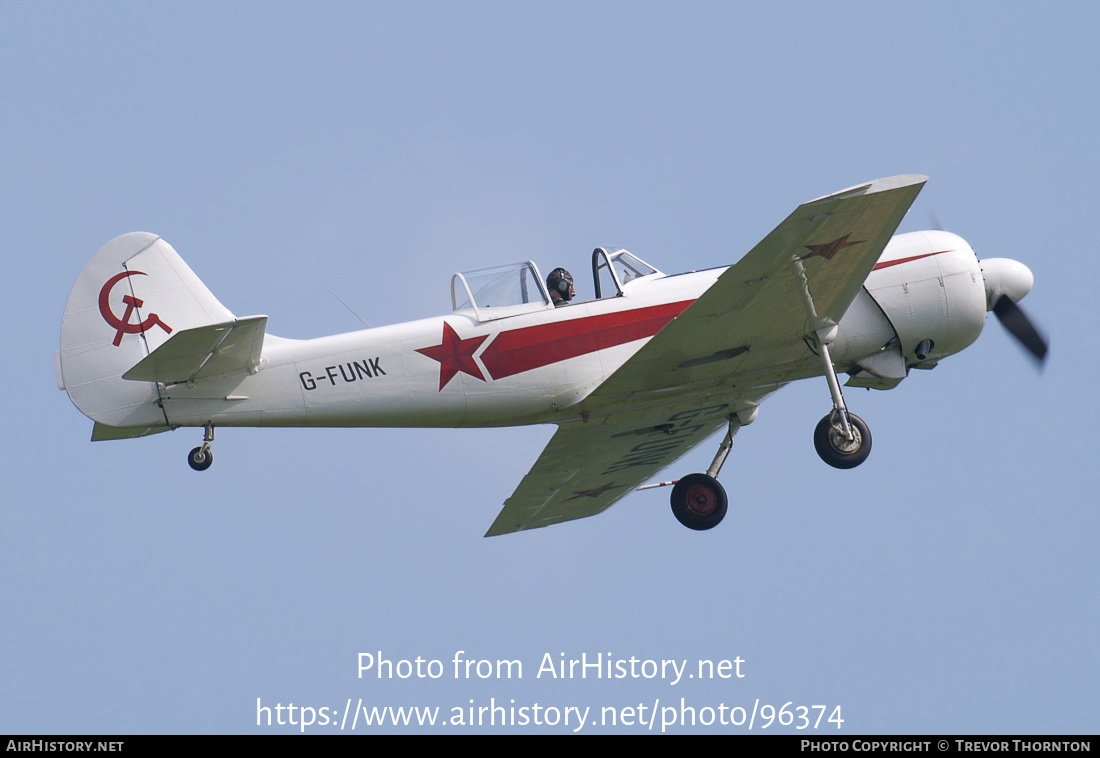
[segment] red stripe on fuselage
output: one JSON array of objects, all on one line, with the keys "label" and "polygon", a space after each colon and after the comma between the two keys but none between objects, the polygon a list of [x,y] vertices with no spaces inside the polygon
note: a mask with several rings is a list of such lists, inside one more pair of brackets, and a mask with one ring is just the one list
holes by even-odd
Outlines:
[{"label": "red stripe on fuselage", "polygon": [[689,300],[595,316],[585,317],[502,332],[481,352],[480,358],[491,377],[496,380],[611,347],[652,336],[687,308],[694,301]]},{"label": "red stripe on fuselage", "polygon": [[923,254],[900,259],[877,263],[872,270],[877,270],[933,256],[954,251],[948,250]]}]

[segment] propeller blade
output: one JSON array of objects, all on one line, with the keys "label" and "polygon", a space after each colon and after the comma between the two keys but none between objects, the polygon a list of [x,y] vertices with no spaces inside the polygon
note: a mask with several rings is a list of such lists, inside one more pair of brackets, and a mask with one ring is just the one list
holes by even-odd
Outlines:
[{"label": "propeller blade", "polygon": [[1037,361],[1040,365],[1044,362],[1048,352],[1048,340],[1034,325],[1023,310],[1007,295],[1001,294],[994,305],[993,311],[1002,324]]}]

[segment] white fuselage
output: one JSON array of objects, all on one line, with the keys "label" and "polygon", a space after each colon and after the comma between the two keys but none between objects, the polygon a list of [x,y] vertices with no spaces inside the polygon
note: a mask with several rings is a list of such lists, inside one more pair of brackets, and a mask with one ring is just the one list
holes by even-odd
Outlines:
[{"label": "white fuselage", "polygon": [[205,380],[196,386],[178,385],[162,389],[162,406],[169,426],[336,426],[447,427],[508,425],[560,421],[562,412],[579,402],[638,350],[656,331],[709,287],[725,268],[635,282],[626,296],[589,301],[479,323],[470,312],[456,312],[446,316],[309,340],[266,337],[259,369],[251,375]]},{"label": "white fuselage", "polygon": [[[137,381],[120,377],[195,319],[195,323],[240,323],[207,291],[168,245],[139,232],[111,241],[81,274],[66,311],[58,377],[80,409],[106,427],[152,430],[184,426],[339,426],[440,427],[495,426],[566,421],[582,412],[578,405],[666,325],[706,292],[728,268],[665,276],[658,273],[637,278],[622,287],[624,294],[556,308],[536,300],[516,309],[465,308],[440,317],[308,340],[288,340],[266,334],[246,368],[205,373],[199,381]],[[972,343],[985,320],[986,298],[980,265],[966,241],[946,232],[919,232],[894,236],[838,326],[829,350],[837,370],[851,372],[859,385],[884,389],[896,385],[912,366],[927,367]],[[824,373],[812,348],[760,375],[759,382],[773,386]],[[208,362],[227,351],[248,353],[241,345],[218,344]],[[663,387],[660,403],[692,388]],[[144,303],[144,311],[124,312],[124,302]],[[109,302],[128,288],[133,288],[129,301]],[[916,355],[919,345],[933,346],[923,358]],[[141,318],[153,325],[134,335]]]}]

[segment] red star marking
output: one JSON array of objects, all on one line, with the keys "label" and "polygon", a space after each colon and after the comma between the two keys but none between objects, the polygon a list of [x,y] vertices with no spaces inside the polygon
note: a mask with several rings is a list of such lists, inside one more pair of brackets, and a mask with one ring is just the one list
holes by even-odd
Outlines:
[{"label": "red star marking", "polygon": [[804,246],[812,252],[801,257],[797,260],[804,260],[813,257],[818,256],[830,261],[842,249],[862,243],[864,241],[849,241],[850,233],[827,243],[810,245]]},{"label": "red star marking", "polygon": [[440,345],[419,349],[415,351],[440,362],[440,377],[439,390],[441,391],[460,371],[481,380],[486,381],[482,372],[472,356],[486,339],[488,335],[461,340],[456,331],[445,321]]}]

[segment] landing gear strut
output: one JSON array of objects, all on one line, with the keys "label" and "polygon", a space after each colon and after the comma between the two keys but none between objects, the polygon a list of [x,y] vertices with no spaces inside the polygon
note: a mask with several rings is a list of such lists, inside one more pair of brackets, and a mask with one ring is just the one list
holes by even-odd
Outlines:
[{"label": "landing gear strut", "polygon": [[679,480],[674,487],[670,497],[672,512],[679,522],[690,529],[702,531],[710,529],[718,525],[726,515],[728,504],[727,496],[723,487],[717,480],[718,474],[732,447],[734,436],[742,424],[735,414],[730,418],[728,430],[711,465],[705,474],[696,473],[687,475]]},{"label": "landing gear strut", "polygon": [[827,464],[839,469],[849,469],[860,465],[869,455],[871,448],[871,435],[869,429],[863,420],[848,412],[840,387],[827,345],[819,333],[818,343],[834,406],[832,412],[823,417],[816,427],[813,436],[815,448],[819,456]]},{"label": "landing gear strut", "polygon": [[206,424],[203,442],[202,445],[191,450],[187,457],[188,463],[193,470],[200,471],[204,471],[212,465],[213,459],[211,444],[214,438],[214,429],[212,424]]}]

